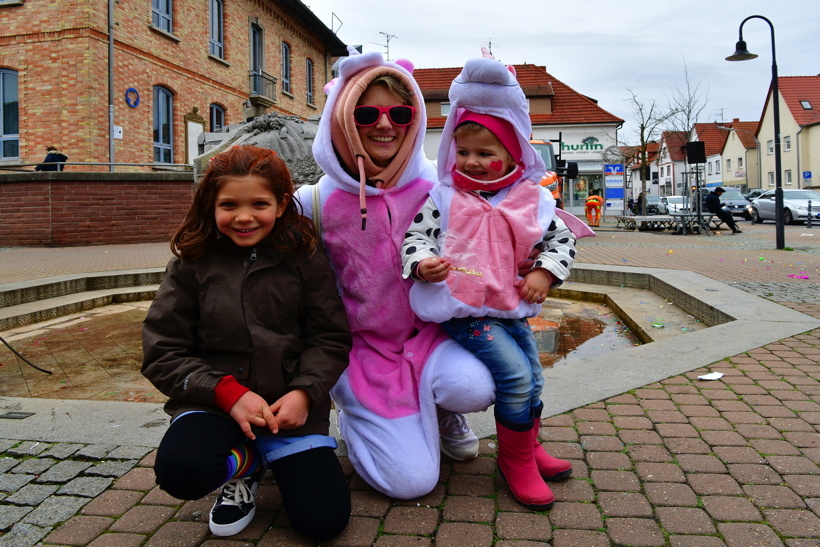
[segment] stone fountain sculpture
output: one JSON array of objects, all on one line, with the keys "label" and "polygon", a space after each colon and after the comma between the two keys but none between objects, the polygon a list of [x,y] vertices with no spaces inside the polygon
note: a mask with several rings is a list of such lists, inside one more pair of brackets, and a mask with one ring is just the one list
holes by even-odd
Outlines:
[{"label": "stone fountain sculpture", "polygon": [[[305,184],[316,184],[324,173],[314,161],[312,153],[312,145],[318,129],[318,121],[306,121],[296,116],[272,112],[257,117],[245,124],[239,125],[228,133],[208,133],[206,142],[212,146],[194,159],[194,174],[197,183],[201,180],[211,158],[230,147],[236,145],[252,145],[274,150],[287,166],[297,188]],[[213,139],[224,134],[224,140]]]}]

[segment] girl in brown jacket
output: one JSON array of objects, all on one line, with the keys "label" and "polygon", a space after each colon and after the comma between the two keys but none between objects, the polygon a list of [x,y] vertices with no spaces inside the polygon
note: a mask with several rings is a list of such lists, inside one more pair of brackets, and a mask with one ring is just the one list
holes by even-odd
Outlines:
[{"label": "girl in brown jacket", "polygon": [[350,514],[350,493],[335,452],[336,442],[329,434],[330,390],[348,364],[351,339],[347,318],[324,252],[318,250],[313,223],[299,213],[289,172],[283,162],[269,149],[236,146],[213,158],[184,221],[171,242],[174,255],[143,326],[144,359],[142,373],[169,399],[165,408],[173,420],[158,449],[155,470],[159,486],[177,499],[197,499],[222,486],[222,491],[210,513],[210,530],[217,536],[235,535],[247,526],[255,514],[254,498],[266,463],[273,472],[293,529],[318,541],[333,537],[346,527]]}]

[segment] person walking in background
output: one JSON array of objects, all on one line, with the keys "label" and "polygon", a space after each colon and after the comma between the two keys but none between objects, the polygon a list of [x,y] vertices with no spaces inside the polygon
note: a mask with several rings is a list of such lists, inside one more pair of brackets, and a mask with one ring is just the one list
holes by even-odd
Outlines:
[{"label": "person walking in background", "polygon": [[65,153],[61,152],[54,146],[49,146],[46,148],[47,154],[43,162],[35,167],[35,171],[62,171],[64,166],[63,163],[67,161],[68,157]]},{"label": "person walking in background", "polygon": [[721,187],[717,187],[707,195],[704,201],[704,204],[709,212],[715,215],[719,218],[731,228],[733,233],[737,234],[742,232],[737,226],[730,211],[723,209],[722,205],[720,201],[720,196],[726,191]]}]

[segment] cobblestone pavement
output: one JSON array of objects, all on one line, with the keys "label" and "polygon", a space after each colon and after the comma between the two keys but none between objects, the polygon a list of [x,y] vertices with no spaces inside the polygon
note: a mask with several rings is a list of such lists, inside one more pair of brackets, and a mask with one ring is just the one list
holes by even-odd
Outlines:
[{"label": "cobblestone pavement", "polygon": [[[352,490],[353,516],[347,531],[323,546],[535,547],[592,547],[617,545],[687,547],[819,547],[820,539],[820,333],[820,328],[724,360],[542,421],[541,440],[551,454],[572,460],[575,472],[569,480],[551,484],[558,500],[551,512],[533,513],[514,502],[496,468],[494,439],[483,439],[479,458],[469,463],[442,461],[440,482],[429,495],[412,501],[392,500],[370,489],[342,457]],[[4,439],[0,431],[0,547],[39,545],[146,546],[299,546],[311,544],[290,530],[275,484],[266,479],[260,490],[257,516],[244,533],[220,540],[208,534],[207,514],[214,497],[184,503],[156,489],[153,473],[153,449],[147,447],[58,444]],[[774,226],[752,227],[742,224],[743,236],[702,237],[602,231],[597,239],[583,240],[579,257],[584,262],[689,269],[755,292],[770,289],[763,296],[820,319],[820,304],[812,297],[818,276],[815,248],[790,252],[744,245],[746,239],[770,242]],[[0,259],[0,282],[9,282],[5,260],[20,250],[8,250]],[[719,381],[702,381],[696,377],[713,370],[725,374]],[[82,268],[72,263],[70,250],[63,255],[62,269]],[[803,270],[810,280],[787,277]],[[804,227],[788,227],[796,239]]]}]

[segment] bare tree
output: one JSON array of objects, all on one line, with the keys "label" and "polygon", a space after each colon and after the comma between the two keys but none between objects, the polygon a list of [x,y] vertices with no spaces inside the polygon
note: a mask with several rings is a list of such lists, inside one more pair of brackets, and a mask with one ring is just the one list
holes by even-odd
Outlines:
[{"label": "bare tree", "polygon": [[621,148],[624,156],[624,163],[638,166],[640,174],[642,198],[639,206],[642,213],[646,211],[646,196],[647,190],[646,186],[652,160],[651,154],[649,149],[652,144],[659,141],[664,127],[668,124],[670,119],[678,114],[678,110],[672,107],[662,108],[655,100],[645,101],[641,100],[633,90],[629,89],[630,98],[625,100],[630,103],[634,118],[634,122],[637,126],[635,132],[638,144]]},{"label": "bare tree", "polygon": [[709,102],[708,88],[702,92],[700,80],[696,85],[691,82],[688,67],[684,57],[684,65],[685,85],[683,89],[677,87],[673,89],[671,97],[667,97],[668,111],[674,113],[669,117],[666,129],[672,131],[684,131],[690,135],[695,124],[699,122]]}]

